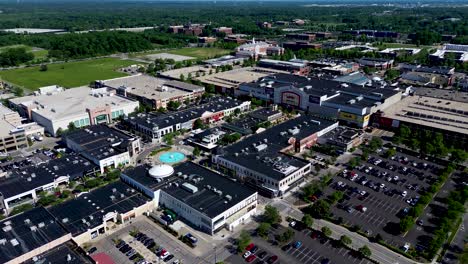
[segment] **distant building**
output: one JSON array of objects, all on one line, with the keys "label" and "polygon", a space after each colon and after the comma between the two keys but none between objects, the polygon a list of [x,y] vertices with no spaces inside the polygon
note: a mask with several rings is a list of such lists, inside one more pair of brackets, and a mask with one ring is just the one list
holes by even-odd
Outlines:
[{"label": "distant building", "polygon": [[188,143],[189,142],[196,147],[198,147],[203,150],[209,151],[217,147],[218,147],[218,141],[222,139],[222,137],[227,133],[217,128],[212,128],[214,129],[207,129],[203,131],[198,131],[194,130],[191,136],[188,140]]},{"label": "distant building", "polygon": [[27,137],[24,129],[20,128],[23,126],[21,123],[22,119],[18,113],[0,104],[0,152],[7,152],[20,149],[28,146]]},{"label": "distant building", "polygon": [[[332,62],[328,63],[324,63],[323,66],[328,65],[330,66],[322,67],[318,67],[316,68],[321,68],[320,72],[321,71],[328,74],[337,75],[344,75],[351,74],[358,71],[360,67],[358,63],[351,62],[337,63]],[[310,64],[314,65],[320,65],[315,61]]]},{"label": "distant building", "polygon": [[107,167],[108,168],[112,169],[131,164],[133,164],[134,158],[141,150],[140,141],[139,139],[117,130],[104,125],[94,125],[86,128],[71,132],[64,135],[63,139],[67,146],[69,148],[97,164],[102,174]]},{"label": "distant building", "polygon": [[417,86],[423,86],[436,88],[440,88],[453,85],[455,82],[455,68],[451,67],[426,67],[419,65],[404,64],[400,64],[400,70],[403,72],[400,77],[399,81],[402,83]]},{"label": "distant building", "polygon": [[258,63],[258,67],[270,68],[289,72],[295,74],[305,76],[309,74],[310,70],[309,66],[308,65],[308,61],[301,60],[295,59],[288,61],[284,61],[268,59],[261,59]]},{"label": "distant building", "polygon": [[393,65],[394,60],[393,59],[375,58],[360,58],[362,59],[358,59],[358,63],[362,66],[365,66],[378,69],[383,70],[391,69]]},{"label": "distant building", "polygon": [[237,34],[233,35],[229,35],[224,38],[224,41],[227,42],[232,42],[238,44],[244,44],[248,42],[249,40],[245,37],[247,37],[247,35],[241,34]]},{"label": "distant building", "polygon": [[198,37],[198,39],[199,43],[206,44],[213,43],[217,41],[217,38],[215,37]]},{"label": "distant building", "polygon": [[139,106],[139,102],[116,95],[116,91],[105,88],[93,89],[86,87],[80,87],[64,90],[59,88],[49,89],[43,92],[37,92],[36,95],[15,98],[10,100],[10,105],[18,111],[22,115],[44,127],[46,132],[57,137],[60,130],[67,130],[71,122],[76,128],[97,124],[110,123],[121,116],[130,114],[136,110]]},{"label": "distant building", "polygon": [[236,55],[239,56],[251,57],[252,58],[257,59],[260,57],[270,55],[280,55],[284,53],[284,49],[280,47],[278,47],[270,43],[265,42],[261,41],[255,41],[255,39],[254,39],[250,42],[252,43],[244,44],[236,48]]},{"label": "distant building", "polygon": [[315,34],[316,38],[319,39],[327,39],[332,37],[332,33],[330,32],[313,32],[311,33]]},{"label": "distant building", "polygon": [[346,30],[342,32],[345,34],[350,34],[354,36],[359,36],[364,35],[371,38],[399,38],[400,36],[401,35],[397,32],[387,31],[367,30]]},{"label": "distant building", "polygon": [[221,32],[227,34],[225,35],[229,35],[233,34],[233,29],[230,27],[218,27],[220,28],[216,28],[213,30],[215,33],[219,33]]},{"label": "distant building", "polygon": [[290,49],[294,51],[296,51],[302,49],[319,49],[321,48],[321,44],[317,43],[311,43],[307,41],[296,41],[294,42],[285,42],[283,43],[283,47],[286,49]]},{"label": "distant building", "polygon": [[286,34],[286,38],[295,40],[304,41],[314,41],[316,37],[316,35],[312,33],[288,33],[290,34]]},{"label": "distant building", "polygon": [[437,51],[432,54],[429,55],[431,59],[436,61],[453,60],[460,62],[468,62],[468,45],[467,45],[446,44],[442,49],[438,49]]},{"label": "distant building", "polygon": [[268,29],[272,27],[272,24],[269,22],[257,22],[257,24],[259,27],[266,28]]},{"label": "distant building", "polygon": [[205,64],[215,68],[222,66],[229,65],[241,64],[245,61],[248,60],[248,57],[243,57],[228,55],[226,55],[221,57],[210,59],[203,61]]},{"label": "distant building", "polygon": [[341,126],[323,136],[324,143],[335,146],[337,148],[343,151],[349,151],[353,148],[358,147],[363,141],[364,134],[362,130],[353,129]]}]

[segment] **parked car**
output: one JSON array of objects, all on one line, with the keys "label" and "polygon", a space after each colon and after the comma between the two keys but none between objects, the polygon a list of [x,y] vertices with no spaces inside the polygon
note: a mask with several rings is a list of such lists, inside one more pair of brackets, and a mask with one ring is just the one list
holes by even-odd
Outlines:
[{"label": "parked car", "polygon": [[268,264],[272,264],[276,262],[278,260],[278,256],[274,255],[270,257],[267,261]]},{"label": "parked car", "polygon": [[245,259],[249,257],[249,256],[253,254],[249,251],[247,251],[243,254],[243,258],[245,258]]},{"label": "parked car", "polygon": [[255,245],[256,244],[250,243],[245,249],[248,251],[250,251]]},{"label": "parked car", "polygon": [[294,248],[297,249],[301,247],[302,246],[302,242],[300,241],[296,241],[293,245]]},{"label": "parked car", "polygon": [[92,254],[97,251],[97,248],[95,247],[93,247],[89,249],[87,253],[88,253],[88,255]]},{"label": "parked car", "polygon": [[256,256],[252,254],[253,255],[251,255],[245,259],[247,260],[246,261],[250,263],[251,262],[255,260],[256,258]]},{"label": "parked car", "polygon": [[259,253],[258,256],[261,260],[262,259],[266,257],[267,253],[268,252],[263,251]]}]

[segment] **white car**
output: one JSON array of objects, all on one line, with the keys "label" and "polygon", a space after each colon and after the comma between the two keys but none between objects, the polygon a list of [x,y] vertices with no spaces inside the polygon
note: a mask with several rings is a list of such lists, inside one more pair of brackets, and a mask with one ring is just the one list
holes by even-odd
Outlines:
[{"label": "white car", "polygon": [[296,225],[296,221],[291,221],[289,225],[292,227],[294,227]]},{"label": "white car", "polygon": [[242,255],[244,256],[242,257],[247,258],[251,255],[253,254],[249,251],[246,252]]},{"label": "white car", "polygon": [[167,251],[161,255],[160,258],[163,260],[169,256],[170,255],[169,251]]},{"label": "white car", "polygon": [[400,194],[404,197],[408,196],[407,195],[407,191],[404,191]]},{"label": "white car", "polygon": [[402,250],[406,253],[410,248],[410,244],[409,243],[405,243],[405,244],[402,248]]},{"label": "white car", "polygon": [[380,187],[382,190],[385,186],[386,185],[382,183],[381,185],[380,183]]}]

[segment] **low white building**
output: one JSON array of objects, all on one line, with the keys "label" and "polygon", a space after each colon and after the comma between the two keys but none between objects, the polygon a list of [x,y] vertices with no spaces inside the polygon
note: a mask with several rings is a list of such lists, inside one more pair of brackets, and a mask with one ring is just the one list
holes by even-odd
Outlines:
[{"label": "low white building", "polygon": [[53,86],[43,88],[34,95],[11,99],[10,104],[14,108],[22,115],[44,127],[46,132],[54,136],[58,136],[60,130],[66,130],[71,123],[76,127],[84,127],[96,124],[110,123],[121,116],[127,115],[135,111],[139,106],[138,101],[133,100],[116,95],[115,91],[111,91],[107,88],[93,89],[86,87],[81,87],[63,90],[63,88]]}]

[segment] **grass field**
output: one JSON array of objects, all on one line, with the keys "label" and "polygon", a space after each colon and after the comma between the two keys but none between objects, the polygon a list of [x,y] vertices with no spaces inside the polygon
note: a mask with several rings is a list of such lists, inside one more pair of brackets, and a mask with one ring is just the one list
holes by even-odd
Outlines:
[{"label": "grass field", "polygon": [[12,45],[8,46],[0,47],[0,52],[2,52],[4,50],[11,48],[17,48],[22,47],[26,49],[26,51],[31,52],[32,52],[36,60],[37,59],[43,59],[47,57],[48,53],[48,51],[43,49],[31,47],[32,46],[23,45],[19,44],[21,45]]},{"label": "grass field", "polygon": [[230,50],[218,48],[205,48],[201,47],[199,48],[189,48],[171,49],[156,51],[150,51],[142,53],[135,53],[130,55],[130,57],[142,57],[153,54],[163,53],[167,53],[185,56],[194,57],[198,59],[204,59],[216,57],[229,54],[232,51]]},{"label": "grass field", "polygon": [[416,46],[418,45],[411,44],[393,43],[382,43],[382,45],[376,45],[379,49],[394,48],[421,48],[419,49],[426,48],[430,48],[428,49],[435,48],[434,46],[429,46],[421,45],[418,47]]},{"label": "grass field", "polygon": [[40,87],[56,84],[67,88],[80,86],[89,84],[92,80],[98,80],[114,78],[126,76],[126,74],[115,71],[116,69],[139,63],[131,60],[122,60],[115,58],[105,58],[103,59],[99,59],[75,62],[52,64],[48,64],[48,70],[44,72],[39,71],[39,67],[31,67],[0,72],[0,77],[4,80],[30,90],[34,90]]}]

